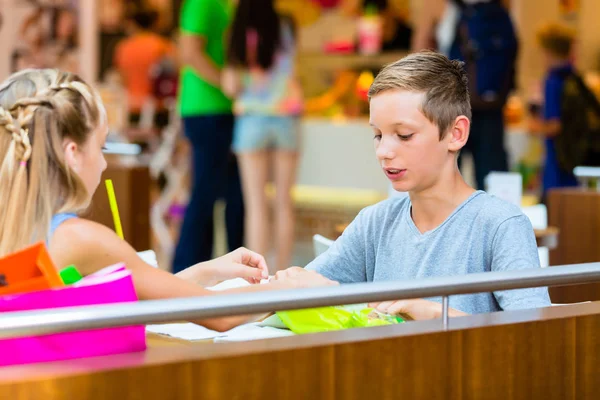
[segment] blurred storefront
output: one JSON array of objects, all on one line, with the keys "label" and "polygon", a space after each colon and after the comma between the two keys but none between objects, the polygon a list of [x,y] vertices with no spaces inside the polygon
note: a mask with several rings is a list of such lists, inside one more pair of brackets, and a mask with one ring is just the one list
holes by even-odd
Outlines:
[{"label": "blurred storefront", "polygon": [[[293,15],[297,23],[299,40],[298,71],[306,97],[306,111],[302,122],[303,144],[298,179],[297,200],[309,208],[310,203],[327,213],[349,207],[349,214],[388,195],[388,183],[378,167],[372,147],[372,137],[368,123],[368,105],[366,93],[373,78],[382,66],[408,54],[412,26],[430,0],[406,0],[370,1],[370,6],[362,9],[363,0],[278,0],[279,10]],[[128,9],[144,0],[0,0],[0,40],[4,45],[0,47],[0,78],[4,79],[11,71],[28,66],[53,66],[76,71],[89,80],[96,80],[103,92],[115,130],[124,127],[123,106],[126,102],[122,90],[112,82],[104,82],[112,65],[112,53],[117,42],[125,35],[124,19]],[[539,96],[539,85],[544,75],[544,66],[540,51],[536,45],[534,33],[540,24],[552,20],[566,21],[578,30],[578,39],[575,60],[593,88],[600,93],[600,81],[596,76],[600,63],[600,25],[596,22],[600,11],[600,0],[506,0],[517,27],[521,47],[518,68],[518,89],[510,100],[505,113],[510,133],[506,137],[511,169],[523,173],[526,193],[537,193],[539,167],[543,156],[540,140],[529,136],[524,123],[529,102]],[[177,17],[181,0],[146,0],[159,11],[158,31],[166,36],[175,39],[177,34]],[[376,6],[380,3],[388,3],[384,13]],[[314,221],[319,221],[321,216],[314,214]]]}]

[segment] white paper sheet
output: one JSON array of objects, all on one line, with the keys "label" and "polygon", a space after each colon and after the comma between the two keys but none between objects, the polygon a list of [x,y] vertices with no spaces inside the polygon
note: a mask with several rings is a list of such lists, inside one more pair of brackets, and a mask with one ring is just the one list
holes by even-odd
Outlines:
[{"label": "white paper sheet", "polygon": [[147,263],[152,266],[156,268],[158,268],[157,258],[155,252],[152,250],[147,250],[145,251],[139,252],[137,253],[140,258]]},{"label": "white paper sheet", "polygon": [[[242,325],[225,332],[219,332],[191,323],[161,324],[147,325],[147,331],[185,340],[193,341],[215,339],[215,342],[225,342],[254,340],[293,335],[292,332],[286,329],[280,329],[285,327],[278,317],[274,315],[261,322],[256,322]],[[247,281],[241,278],[237,278],[222,282],[212,287],[206,289],[218,291],[247,286],[251,285]],[[265,279],[260,283],[265,283],[269,281]]]},{"label": "white paper sheet", "polygon": [[215,331],[192,323],[176,323],[172,324],[166,324],[146,325],[146,331],[169,336],[175,338],[192,341],[212,339],[225,333]]},{"label": "white paper sheet", "polygon": [[275,328],[271,326],[260,326],[260,323],[251,323],[242,325],[225,332],[218,332],[190,323],[179,323],[177,324],[167,324],[149,325],[146,327],[147,331],[189,341],[207,340],[214,339],[215,342],[226,342],[255,340],[294,335],[290,330]]},{"label": "white paper sheet", "polygon": [[225,335],[216,337],[214,338],[214,342],[232,342],[247,341],[265,339],[288,336],[293,336],[294,334],[289,330],[276,328],[268,326],[260,326],[259,323],[250,323],[232,329],[232,330],[225,332]]},{"label": "white paper sheet", "polygon": [[[241,287],[250,286],[251,284],[242,278],[237,278],[233,279],[227,280],[211,287],[207,287],[208,290],[220,291],[224,290],[237,288]],[[269,279],[262,279],[261,284],[269,283]]]}]

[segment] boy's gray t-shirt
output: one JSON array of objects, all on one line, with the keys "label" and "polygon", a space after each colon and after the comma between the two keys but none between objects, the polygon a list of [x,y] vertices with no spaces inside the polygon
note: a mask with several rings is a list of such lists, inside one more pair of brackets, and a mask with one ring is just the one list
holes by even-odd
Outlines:
[{"label": "boy's gray t-shirt", "polygon": [[[410,198],[392,198],[362,210],[331,248],[305,267],[314,270],[331,279],[344,283],[402,280],[409,280],[430,277],[451,276],[490,271],[515,270],[540,267],[535,237],[531,223],[518,207],[481,191],[476,191],[464,202],[437,228],[421,234],[412,220]],[[551,305],[547,288],[532,288],[497,292],[450,296],[450,307],[469,313],[483,313],[503,310],[545,307]],[[440,297],[429,300],[441,301]]]}]

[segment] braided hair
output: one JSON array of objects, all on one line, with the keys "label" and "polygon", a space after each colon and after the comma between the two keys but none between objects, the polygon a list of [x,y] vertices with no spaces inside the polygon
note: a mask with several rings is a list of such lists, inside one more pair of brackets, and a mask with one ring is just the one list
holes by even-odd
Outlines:
[{"label": "braided hair", "polygon": [[87,206],[90,196],[81,180],[65,161],[63,143],[67,139],[83,146],[91,134],[105,116],[100,98],[96,92],[76,75],[52,69],[29,69],[14,74],[0,85],[0,257],[36,242],[46,240],[52,216],[56,213],[81,210]]}]

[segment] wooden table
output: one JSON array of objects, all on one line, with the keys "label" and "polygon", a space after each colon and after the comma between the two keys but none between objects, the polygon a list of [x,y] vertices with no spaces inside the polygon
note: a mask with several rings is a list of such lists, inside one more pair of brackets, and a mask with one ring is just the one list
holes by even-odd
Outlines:
[{"label": "wooden table", "polygon": [[[550,249],[555,249],[558,245],[558,238],[560,230],[555,227],[549,227],[546,229],[534,229],[537,245],[539,247],[546,247]],[[342,234],[349,224],[340,224],[336,226],[336,233],[338,238]]]},{"label": "wooden table", "polygon": [[147,344],[149,348],[157,348],[179,346],[190,346],[194,344],[194,342],[176,338],[171,337],[151,332],[147,332],[146,339],[147,337]]},{"label": "wooden table", "polygon": [[560,229],[553,226],[551,226],[545,229],[534,229],[537,245],[539,247],[545,247],[551,250],[556,248],[558,246]]},{"label": "wooden table", "polygon": [[367,399],[533,399],[558,400],[596,398],[600,390],[600,336],[597,332],[600,325],[600,302],[569,306],[478,315],[450,319],[449,330],[442,330],[440,321],[410,322],[400,325],[351,330],[240,343],[176,343],[171,339],[151,338],[146,352],[33,365],[0,368],[0,399],[42,399],[46,400],[97,399],[208,399],[326,399],[362,400]]}]

